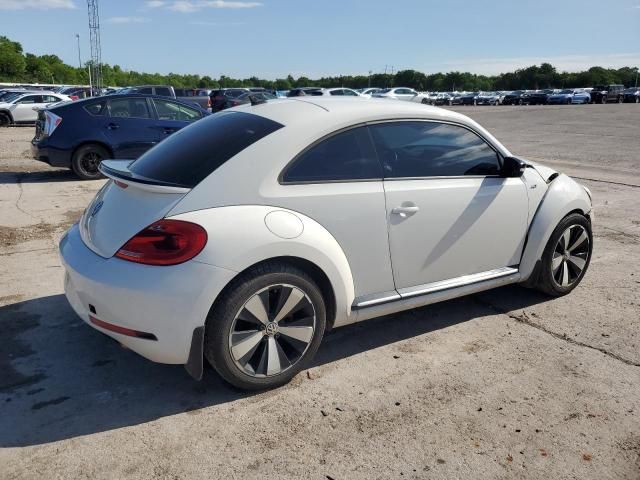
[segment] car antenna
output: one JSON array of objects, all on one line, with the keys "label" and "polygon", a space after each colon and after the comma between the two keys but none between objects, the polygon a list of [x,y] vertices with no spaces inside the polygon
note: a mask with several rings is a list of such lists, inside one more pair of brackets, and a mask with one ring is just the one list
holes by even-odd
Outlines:
[{"label": "car antenna", "polygon": [[266,103],[266,100],[264,99],[258,98],[257,96],[253,95],[249,95],[248,97],[252,106],[254,106]]}]

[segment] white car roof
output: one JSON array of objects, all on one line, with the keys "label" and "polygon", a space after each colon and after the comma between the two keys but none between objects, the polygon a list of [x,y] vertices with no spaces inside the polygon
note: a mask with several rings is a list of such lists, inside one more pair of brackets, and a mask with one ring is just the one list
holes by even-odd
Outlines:
[{"label": "white car roof", "polygon": [[477,125],[469,118],[456,112],[422,104],[375,98],[368,99],[359,98],[311,96],[309,97],[298,97],[272,101],[255,106],[246,105],[235,107],[235,111],[244,111],[268,118],[286,126],[293,126],[300,123],[302,118],[313,123],[319,121],[324,129],[334,123],[338,128],[342,125],[354,124],[371,121],[400,118],[409,118],[430,119],[460,123],[468,125]]}]

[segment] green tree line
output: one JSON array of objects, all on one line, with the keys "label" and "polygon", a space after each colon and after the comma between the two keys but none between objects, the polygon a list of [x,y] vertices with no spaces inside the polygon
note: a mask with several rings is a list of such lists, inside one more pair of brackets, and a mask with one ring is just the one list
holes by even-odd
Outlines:
[{"label": "green tree line", "polygon": [[[473,90],[501,90],[586,87],[610,83],[634,85],[638,68],[627,67],[612,69],[595,66],[581,72],[559,72],[550,64],[545,63],[493,76],[479,75],[468,72],[453,72],[428,74],[412,69],[398,71],[394,74],[351,75],[327,77],[312,79],[303,76],[298,78],[291,76],[274,80],[261,79],[255,76],[243,79],[237,79],[222,75],[216,79],[206,76],[170,73],[166,75],[125,70],[117,65],[102,64],[103,85],[111,86],[125,86],[145,84],[167,84],[176,87],[220,88],[254,86],[280,90],[308,86],[364,88],[370,86],[381,87],[403,86],[430,91]],[[39,56],[24,52],[21,44],[0,35],[0,82],[73,84],[89,84],[87,69],[66,65],[57,55],[43,55]]]}]

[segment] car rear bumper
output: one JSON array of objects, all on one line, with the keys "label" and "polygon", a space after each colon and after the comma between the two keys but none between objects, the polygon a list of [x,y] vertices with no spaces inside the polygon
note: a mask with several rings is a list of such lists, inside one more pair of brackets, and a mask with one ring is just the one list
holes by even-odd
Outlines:
[{"label": "car rear bumper", "polygon": [[[235,272],[194,261],[168,267],[161,267],[142,265],[114,258],[103,258],[91,251],[82,241],[78,227],[74,225],[60,241],[60,253],[65,272],[65,294],[74,311],[89,325],[146,358],[156,362],[174,364],[186,364],[189,356],[194,329],[203,326],[211,305],[219,293],[235,275]],[[109,325],[121,329],[128,329],[149,334],[142,338],[110,330]]]},{"label": "car rear bumper", "polygon": [[71,167],[71,156],[70,151],[53,148],[49,145],[46,140],[39,140],[33,139],[31,142],[31,156],[36,160],[41,161],[55,167]]}]

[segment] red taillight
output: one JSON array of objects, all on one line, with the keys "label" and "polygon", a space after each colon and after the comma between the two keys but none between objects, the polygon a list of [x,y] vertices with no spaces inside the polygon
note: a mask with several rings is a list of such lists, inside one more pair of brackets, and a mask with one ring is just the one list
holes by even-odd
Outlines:
[{"label": "red taillight", "polygon": [[211,104],[211,99],[212,98],[208,97],[207,102],[207,107],[211,107],[212,103]]},{"label": "red taillight", "polygon": [[191,259],[201,252],[207,241],[207,234],[203,227],[196,224],[179,220],[160,220],[147,227],[133,237],[115,254],[117,258],[142,264],[163,266],[180,264]]},{"label": "red taillight", "polygon": [[70,96],[71,100],[75,101],[79,99],[79,96],[73,95]]}]

